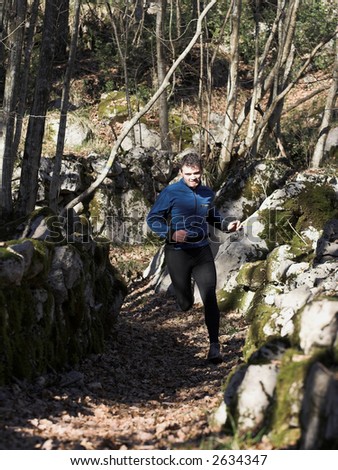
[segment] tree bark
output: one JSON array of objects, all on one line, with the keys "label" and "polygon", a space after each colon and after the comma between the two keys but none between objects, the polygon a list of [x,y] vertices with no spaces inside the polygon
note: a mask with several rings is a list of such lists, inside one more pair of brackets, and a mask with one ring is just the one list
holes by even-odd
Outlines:
[{"label": "tree bark", "polygon": [[1,190],[0,209],[2,217],[9,217],[12,212],[12,198],[11,183],[15,156],[12,151],[15,123],[15,116],[17,105],[17,100],[22,52],[25,20],[27,5],[27,0],[13,0],[8,3],[8,30],[6,46],[9,51],[8,58],[8,64],[6,72],[5,86],[3,98],[3,141],[2,152],[0,156],[1,177],[0,186]]},{"label": "tree bark", "polygon": [[45,7],[42,38],[38,71],[35,86],[34,97],[29,120],[22,165],[18,201],[16,209],[17,215],[21,216],[29,214],[35,207],[38,189],[38,176],[45,125],[48,102],[52,79],[52,70],[54,54],[56,25],[57,21],[57,5],[55,0],[46,0]]},{"label": "tree bark", "polygon": [[[158,88],[163,83],[166,73],[166,62],[163,44],[164,36],[164,23],[166,11],[167,0],[158,0],[158,6],[156,18],[156,41],[157,63],[157,74]],[[159,98],[159,121],[161,140],[161,149],[171,151],[171,146],[169,132],[169,115],[167,95],[166,87]]]},{"label": "tree bark", "polygon": [[31,68],[31,58],[34,41],[34,35],[38,14],[39,5],[41,0],[33,0],[30,11],[27,15],[29,24],[24,45],[24,57],[23,66],[21,67],[20,84],[19,97],[16,115],[16,120],[15,133],[13,141],[12,149],[13,161],[16,158],[21,138],[23,122],[26,106],[26,100],[29,76]]},{"label": "tree bark", "polygon": [[335,107],[335,103],[337,99],[338,87],[338,36],[336,36],[335,45],[335,58],[333,74],[333,78],[332,85],[328,93],[325,108],[323,115],[322,122],[319,131],[319,135],[312,157],[310,166],[313,168],[319,168],[321,164],[324,154],[325,146],[330,127],[333,111]]},{"label": "tree bark", "polygon": [[[120,58],[121,66],[123,70],[125,89],[126,100],[128,112],[128,118],[131,119],[132,115],[132,111],[130,95],[129,82],[129,76],[127,63],[129,40],[129,15],[127,9],[125,13],[126,21],[123,21],[123,27],[124,29],[123,34],[125,37],[125,39],[123,46],[120,37],[121,37],[122,27],[119,33],[110,4],[107,1],[106,5],[113,29],[113,32],[118,52]],[[136,141],[136,136],[135,129],[133,129],[133,133],[131,137],[132,144],[135,145]]]},{"label": "tree bark", "polygon": [[67,60],[67,52],[69,41],[69,20],[70,0],[60,0],[57,2],[58,6],[58,14],[56,34],[55,47],[54,61],[57,63],[62,63]]},{"label": "tree bark", "polygon": [[68,63],[64,79],[62,99],[61,103],[60,118],[55,158],[49,196],[49,207],[57,213],[58,201],[58,196],[60,188],[60,174],[62,162],[65,140],[67,121],[67,117],[69,102],[70,84],[75,61],[76,56],[79,28],[80,12],[81,0],[75,0],[74,7],[74,21],[73,25]]},{"label": "tree bark", "polygon": [[236,126],[236,111],[237,99],[238,77],[239,45],[239,32],[242,2],[241,0],[234,0],[231,16],[230,62],[230,66],[227,91],[227,105],[224,126],[224,133],[225,137],[222,146],[219,164],[220,175],[222,174],[227,164],[230,160],[234,143]]}]

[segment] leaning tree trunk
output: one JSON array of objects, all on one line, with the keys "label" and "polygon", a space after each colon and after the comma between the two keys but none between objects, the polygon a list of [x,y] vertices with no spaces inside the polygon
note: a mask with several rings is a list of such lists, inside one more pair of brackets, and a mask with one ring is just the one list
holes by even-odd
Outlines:
[{"label": "leaning tree trunk", "polygon": [[335,108],[335,103],[337,99],[338,87],[338,36],[336,36],[335,45],[335,58],[333,74],[333,81],[327,97],[325,109],[323,115],[322,121],[319,132],[319,137],[316,144],[313,154],[311,162],[311,168],[318,168],[322,161],[324,154],[325,146],[329,130],[333,112]]},{"label": "leaning tree trunk", "polygon": [[8,51],[8,60],[3,98],[3,144],[1,150],[0,160],[1,174],[0,188],[1,193],[0,204],[0,210],[4,219],[12,214],[12,200],[11,183],[15,156],[12,151],[15,123],[15,115],[17,107],[17,100],[23,42],[24,32],[25,18],[27,6],[27,0],[13,0],[8,2],[7,6],[8,10],[8,29],[5,44]]},{"label": "leaning tree trunk", "polygon": [[35,86],[34,97],[30,115],[23,157],[18,200],[16,211],[19,216],[29,214],[35,207],[38,189],[38,174],[41,156],[47,109],[52,79],[53,62],[55,41],[55,35],[57,19],[57,5],[55,0],[46,0],[44,18],[39,64]]},{"label": "leaning tree trunk", "polygon": [[53,169],[53,173],[50,187],[49,198],[49,205],[56,213],[58,204],[58,197],[60,186],[60,174],[65,140],[67,120],[67,115],[69,103],[70,85],[76,55],[78,38],[80,13],[81,0],[75,0],[74,9],[74,19],[68,63],[64,79],[63,89],[60,113],[60,120],[57,141],[56,151]]}]

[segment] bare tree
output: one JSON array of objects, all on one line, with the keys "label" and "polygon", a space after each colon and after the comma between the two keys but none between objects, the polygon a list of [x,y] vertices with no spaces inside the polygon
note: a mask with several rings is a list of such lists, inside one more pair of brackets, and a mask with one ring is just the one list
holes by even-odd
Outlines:
[{"label": "bare tree", "polygon": [[8,27],[7,32],[7,36],[5,41],[8,52],[8,58],[6,70],[6,75],[3,98],[3,122],[2,126],[3,134],[3,145],[1,146],[0,163],[1,172],[0,191],[0,209],[2,216],[6,217],[10,215],[12,211],[12,200],[11,183],[15,156],[12,149],[15,125],[15,116],[17,105],[17,100],[22,52],[27,4],[27,0],[9,0],[7,4]]},{"label": "bare tree", "polygon": [[[156,42],[157,64],[157,76],[158,86],[161,86],[165,78],[167,65],[166,64],[166,56],[163,44],[164,40],[164,31],[165,17],[167,5],[167,0],[157,0],[156,27]],[[163,150],[171,150],[171,146],[169,132],[169,113],[166,87],[159,98],[159,120],[161,140],[161,146]]]},{"label": "bare tree", "polygon": [[27,29],[26,38],[24,44],[24,53],[23,64],[21,68],[20,81],[20,87],[18,97],[18,103],[16,113],[16,122],[14,140],[13,139],[12,150],[13,160],[16,158],[22,134],[22,129],[25,111],[27,106],[26,100],[28,84],[31,68],[31,59],[34,42],[34,36],[38,15],[39,4],[41,0],[33,0],[30,9],[27,13]]},{"label": "bare tree", "polygon": [[35,87],[33,103],[30,114],[21,169],[21,175],[18,200],[16,211],[18,215],[28,215],[35,207],[38,189],[38,177],[47,109],[52,80],[52,72],[55,42],[55,34],[57,22],[57,14],[58,10],[55,0],[46,0],[45,5],[43,28],[38,69]]},{"label": "bare tree", "polygon": [[[236,96],[228,89],[227,99],[228,103],[226,111],[225,124],[225,138],[220,160],[220,174],[217,183],[221,183],[222,177],[226,164],[236,147],[236,156],[255,156],[261,149],[266,139],[273,136],[281,154],[286,156],[280,130],[280,121],[283,111],[285,98],[299,81],[317,55],[336,33],[330,34],[316,45],[306,57],[302,65],[295,68],[294,40],[297,23],[297,13],[300,4],[299,0],[289,2],[285,0],[278,0],[276,14],[268,36],[260,54],[258,38],[260,34],[259,13],[260,1],[256,0],[256,33],[253,88],[249,98],[240,111],[236,109]],[[236,86],[236,80],[237,68],[236,31],[232,30],[229,79],[232,86]],[[245,132],[239,133],[248,119],[248,124]]]},{"label": "bare tree", "polygon": [[[112,8],[109,2],[106,2],[106,6],[113,29],[113,34],[117,48],[120,61],[123,72],[124,79],[126,100],[128,113],[128,118],[131,119],[132,115],[132,110],[130,93],[128,64],[129,42],[129,36],[131,24],[133,21],[134,13],[139,6],[138,2],[135,3],[132,14],[130,13],[128,4],[125,5],[124,11],[121,11],[120,8]],[[134,128],[131,137],[132,142],[135,146],[136,138],[136,134]],[[138,29],[135,36],[139,35]],[[119,28],[117,24],[117,19],[119,22]]]},{"label": "bare tree", "polygon": [[318,168],[323,160],[325,146],[330,127],[333,111],[335,108],[335,104],[337,100],[338,86],[338,35],[336,35],[335,44],[335,59],[333,73],[333,79],[331,87],[328,93],[325,108],[323,115],[322,122],[319,131],[319,136],[312,156],[311,165],[312,168]]},{"label": "bare tree", "polygon": [[60,173],[63,155],[67,121],[67,116],[69,104],[70,85],[76,56],[79,28],[80,11],[81,1],[79,0],[75,0],[74,5],[74,18],[71,36],[71,41],[68,62],[64,79],[60,115],[60,119],[55,157],[49,195],[49,206],[55,211],[57,211],[59,188],[60,190]]},{"label": "bare tree", "polygon": [[227,106],[225,115],[224,132],[225,137],[223,142],[219,164],[220,173],[223,173],[226,163],[230,161],[232,151],[236,134],[236,128],[235,124],[237,100],[238,76],[239,46],[239,35],[242,1],[240,0],[235,0],[232,5],[231,18],[230,58],[230,67],[227,90]]}]

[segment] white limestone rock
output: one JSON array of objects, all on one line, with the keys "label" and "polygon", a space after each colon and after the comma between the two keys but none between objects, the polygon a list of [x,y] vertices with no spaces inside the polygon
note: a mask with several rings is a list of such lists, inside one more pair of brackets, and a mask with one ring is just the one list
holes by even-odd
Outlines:
[{"label": "white limestone rock", "polygon": [[300,330],[299,334],[300,340],[300,345],[305,354],[309,354],[314,348],[319,347],[332,348],[334,344],[337,335],[338,327],[337,314],[338,316],[338,301],[330,298],[325,298],[327,299],[315,300],[308,305],[306,305],[301,313]]},{"label": "white limestone rock", "polygon": [[240,432],[256,431],[263,424],[266,411],[272,399],[276,385],[278,372],[278,365],[270,364],[264,364],[262,365],[250,365],[247,370],[243,380],[238,389],[238,403],[237,410],[239,415],[238,420],[238,427]]}]

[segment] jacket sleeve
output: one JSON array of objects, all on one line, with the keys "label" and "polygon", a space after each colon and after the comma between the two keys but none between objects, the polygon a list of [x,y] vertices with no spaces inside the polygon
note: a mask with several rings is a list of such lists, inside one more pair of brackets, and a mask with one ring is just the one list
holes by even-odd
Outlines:
[{"label": "jacket sleeve", "polygon": [[161,238],[167,238],[169,235],[168,217],[169,217],[171,209],[170,204],[170,199],[166,187],[160,194],[155,202],[148,215],[146,220],[149,228]]}]

